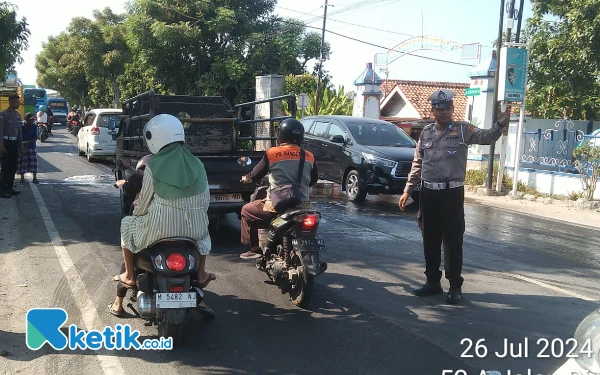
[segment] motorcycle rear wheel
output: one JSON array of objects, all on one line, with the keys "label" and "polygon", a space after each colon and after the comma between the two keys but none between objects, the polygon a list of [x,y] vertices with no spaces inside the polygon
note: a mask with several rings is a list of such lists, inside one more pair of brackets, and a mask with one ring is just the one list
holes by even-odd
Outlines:
[{"label": "motorcycle rear wheel", "polygon": [[298,272],[298,279],[296,283],[296,288],[289,291],[290,299],[296,306],[303,308],[307,306],[311,299],[313,288],[313,276],[309,274],[299,251],[292,251],[290,263],[291,266],[296,268]]},{"label": "motorcycle rear wheel", "polygon": [[158,323],[158,333],[159,337],[163,337],[166,339],[172,336],[173,345],[177,345],[182,341],[183,335],[183,324],[176,324],[168,322],[166,319]]}]

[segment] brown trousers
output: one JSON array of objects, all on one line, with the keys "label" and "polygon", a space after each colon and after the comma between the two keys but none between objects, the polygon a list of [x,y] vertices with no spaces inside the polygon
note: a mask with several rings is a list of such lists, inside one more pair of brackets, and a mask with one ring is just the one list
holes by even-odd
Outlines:
[{"label": "brown trousers", "polygon": [[259,246],[258,233],[258,229],[267,229],[272,219],[278,215],[274,212],[264,211],[264,202],[261,200],[256,200],[243,206],[241,212],[241,243],[252,248]]}]

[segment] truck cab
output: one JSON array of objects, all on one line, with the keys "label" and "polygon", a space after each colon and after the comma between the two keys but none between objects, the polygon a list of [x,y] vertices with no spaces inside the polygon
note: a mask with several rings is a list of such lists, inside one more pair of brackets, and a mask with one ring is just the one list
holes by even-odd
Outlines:
[{"label": "truck cab", "polygon": [[68,103],[66,99],[62,98],[49,98],[46,102],[46,106],[51,108],[53,115],[53,123],[59,123],[62,125],[66,126],[68,113]]}]

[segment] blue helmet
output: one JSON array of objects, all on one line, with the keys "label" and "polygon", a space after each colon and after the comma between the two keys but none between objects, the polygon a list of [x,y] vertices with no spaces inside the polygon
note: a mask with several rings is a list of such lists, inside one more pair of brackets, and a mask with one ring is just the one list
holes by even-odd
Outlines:
[{"label": "blue helmet", "polygon": [[48,108],[44,105],[43,105],[39,107],[39,110],[42,111],[46,111],[47,109]]}]

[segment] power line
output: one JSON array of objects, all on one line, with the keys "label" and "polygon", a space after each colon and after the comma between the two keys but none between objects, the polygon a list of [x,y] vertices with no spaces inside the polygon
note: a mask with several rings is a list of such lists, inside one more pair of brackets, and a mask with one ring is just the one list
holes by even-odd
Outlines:
[{"label": "power line", "polygon": [[[341,34],[329,30],[325,30],[328,32],[335,35],[348,39],[365,44],[376,47],[381,48],[388,50],[393,50],[387,47],[368,42]],[[440,59],[418,55],[411,53],[406,53],[408,55],[425,59],[435,61],[441,62],[458,65],[466,66],[475,67],[476,65],[462,63],[456,62]],[[321,30],[321,28],[306,25],[307,28],[317,29]]]},{"label": "power line", "polygon": [[[330,17],[328,17],[328,20],[340,23],[346,24],[357,27],[360,27],[377,31],[385,32],[393,34],[401,35],[411,37],[417,36],[416,35],[404,33],[388,30],[380,29],[363,25],[333,19]],[[312,14],[295,10],[280,6],[277,6],[278,8],[294,12],[300,14],[309,15],[313,16]],[[322,15],[317,17],[322,18]]]}]

